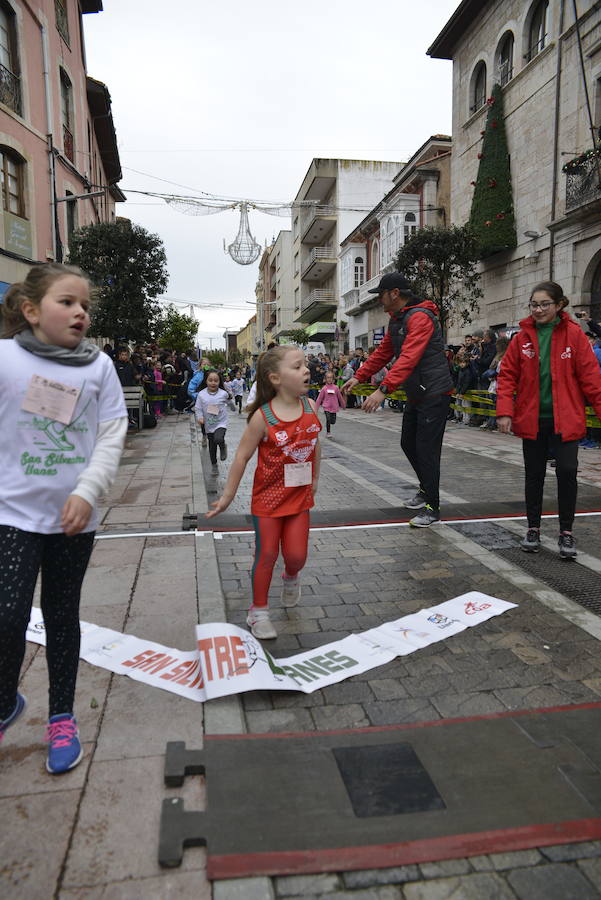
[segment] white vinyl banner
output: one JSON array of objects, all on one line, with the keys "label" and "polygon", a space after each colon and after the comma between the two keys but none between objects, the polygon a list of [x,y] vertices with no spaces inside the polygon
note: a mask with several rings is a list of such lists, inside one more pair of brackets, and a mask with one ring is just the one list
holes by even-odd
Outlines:
[{"label": "white vinyl banner", "polygon": [[[197,701],[203,701],[250,690],[295,690],[309,693],[386,663],[398,656],[404,656],[479,624],[517,605],[479,592],[470,592],[435,606],[329,644],[280,660],[273,658],[261,643],[246,630],[228,623],[211,623],[196,626],[197,648],[188,652],[178,650],[81,621],[81,658],[92,664]],[[45,632],[41,610],[33,608],[26,639],[39,644],[45,644]]]}]

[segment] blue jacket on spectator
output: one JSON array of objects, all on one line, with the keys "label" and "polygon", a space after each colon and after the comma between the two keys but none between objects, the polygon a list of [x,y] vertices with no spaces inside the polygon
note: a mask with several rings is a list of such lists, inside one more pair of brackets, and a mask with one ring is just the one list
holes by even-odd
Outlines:
[{"label": "blue jacket on spectator", "polygon": [[201,386],[204,380],[204,371],[201,367],[192,377],[189,381],[187,387],[188,394],[195,399],[198,393],[201,389]]}]

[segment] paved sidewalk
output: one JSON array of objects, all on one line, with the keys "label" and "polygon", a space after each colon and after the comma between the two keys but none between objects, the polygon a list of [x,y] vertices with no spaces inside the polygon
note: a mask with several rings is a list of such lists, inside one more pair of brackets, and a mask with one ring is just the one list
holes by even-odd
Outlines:
[{"label": "paved sidewalk", "polygon": [[[513,522],[477,534],[459,522],[417,532],[405,527],[312,531],[301,605],[292,611],[280,608],[276,575],[271,597],[280,633],[272,648],[282,658],[476,588],[520,604],[515,610],[448,641],[312,694],[254,692],[209,703],[205,706],[81,663],[76,709],[87,753],[79,768],[57,779],[46,775],[42,742],[47,688],[43,649],[29,644],[21,687],[31,703],[22,723],[9,732],[0,752],[0,812],[2,816],[0,896],[13,900],[45,898],[187,898],[224,900],[303,897],[412,900],[520,898],[531,900],[601,897],[601,843],[592,842],[381,870],[245,879],[208,884],[204,849],[187,848],[180,870],[161,870],[156,862],[161,799],[181,795],[188,810],[204,808],[204,778],[188,777],[183,788],[165,789],[161,777],[166,740],[184,740],[189,747],[202,747],[203,734],[320,730],[442,718],[601,700],[601,619],[546,582],[555,560],[555,550],[544,548],[536,573],[525,572],[511,549],[517,539]],[[155,430],[129,436],[118,479],[107,502],[84,589],[81,618],[182,649],[193,648],[195,622],[229,620],[241,624],[249,599],[248,573],[253,551],[252,535],[199,535],[181,530],[185,510],[202,514],[220,489],[243,427],[243,418],[233,415],[228,435],[229,459],[216,480],[208,474],[208,453],[199,449],[190,415],[167,417]],[[357,410],[341,415],[334,440],[324,441],[324,463],[318,510],[396,509],[416,485],[398,447],[400,415],[387,411],[369,418]],[[452,503],[468,512],[495,492],[520,505],[522,488],[520,442],[513,438],[450,425],[445,440],[442,487]],[[586,565],[566,564],[594,581],[601,571],[597,519],[591,515],[578,522],[579,545],[587,551]],[[601,452],[581,452],[582,497],[587,509],[601,509]],[[248,514],[251,476],[248,471],[232,513]],[[543,527],[552,549],[555,526],[551,519]],[[545,501],[552,508],[555,487],[551,476]]]}]

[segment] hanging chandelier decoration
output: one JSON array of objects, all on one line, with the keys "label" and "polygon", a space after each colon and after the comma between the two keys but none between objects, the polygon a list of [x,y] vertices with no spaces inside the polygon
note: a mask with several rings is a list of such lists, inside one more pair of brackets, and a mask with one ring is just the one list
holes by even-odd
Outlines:
[{"label": "hanging chandelier decoration", "polygon": [[234,261],[240,265],[249,265],[255,262],[261,253],[261,245],[257,243],[250,230],[248,218],[248,205],[245,201],[239,205],[240,211],[240,219],[238,232],[234,241],[226,247],[224,242],[224,251],[229,254]]}]

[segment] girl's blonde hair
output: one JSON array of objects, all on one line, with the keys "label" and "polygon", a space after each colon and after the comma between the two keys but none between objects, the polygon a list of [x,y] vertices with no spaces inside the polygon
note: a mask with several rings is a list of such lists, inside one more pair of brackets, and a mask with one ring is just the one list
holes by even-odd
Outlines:
[{"label": "girl's blonde hair", "polygon": [[491,369],[497,366],[503,357],[506,351],[509,344],[509,338],[505,337],[499,337],[496,342],[496,354],[490,365]]},{"label": "girl's blonde hair", "polygon": [[2,307],[1,338],[7,339],[30,327],[22,311],[23,303],[28,299],[34,306],[38,307],[53,283],[59,279],[69,275],[73,275],[88,280],[81,270],[77,267],[54,263],[36,265],[30,269],[24,281],[13,284],[6,293]]},{"label": "girl's blonde hair", "polygon": [[288,352],[301,349],[296,345],[292,344],[288,344],[281,346],[277,345],[263,353],[258,360],[256,370],[256,381],[257,391],[255,400],[249,409],[247,422],[257,410],[266,403],[269,403],[276,395],[276,391],[269,376],[278,372],[282,360]]}]

